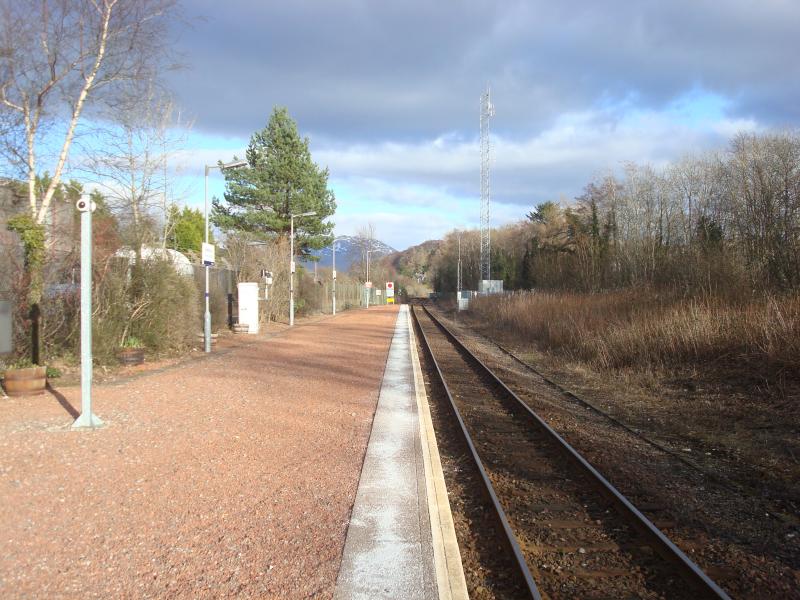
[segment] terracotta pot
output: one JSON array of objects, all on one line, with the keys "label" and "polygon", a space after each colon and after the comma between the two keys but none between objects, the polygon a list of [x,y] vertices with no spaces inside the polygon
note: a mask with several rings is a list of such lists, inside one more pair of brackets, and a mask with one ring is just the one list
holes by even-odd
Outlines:
[{"label": "terracotta pot", "polygon": [[37,366],[35,367],[16,369],[8,369],[5,374],[4,381],[4,385],[7,395],[12,396],[38,395],[44,393],[46,385],[46,366]]},{"label": "terracotta pot", "polygon": [[121,364],[126,365],[141,365],[144,361],[144,348],[124,348],[118,351],[117,356]]}]

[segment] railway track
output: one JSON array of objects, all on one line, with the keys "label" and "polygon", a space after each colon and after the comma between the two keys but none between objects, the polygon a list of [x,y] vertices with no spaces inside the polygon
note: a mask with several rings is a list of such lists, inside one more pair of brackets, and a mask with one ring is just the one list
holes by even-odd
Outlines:
[{"label": "railway track", "polygon": [[478,471],[503,539],[529,598],[729,598],[721,589],[598,472],[509,389],[442,324],[423,306],[412,306],[421,344],[433,365]]}]

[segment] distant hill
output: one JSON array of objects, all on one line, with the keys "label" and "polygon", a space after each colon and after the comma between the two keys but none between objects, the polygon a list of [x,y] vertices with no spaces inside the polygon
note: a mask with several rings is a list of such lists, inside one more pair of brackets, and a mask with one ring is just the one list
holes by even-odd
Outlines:
[{"label": "distant hill", "polygon": [[[337,271],[347,272],[354,263],[358,263],[361,259],[362,248],[361,245],[363,241],[355,236],[341,236],[336,242],[336,263]],[[386,244],[378,240],[372,240],[371,247],[371,260],[379,260],[384,257],[397,253],[397,250]],[[332,248],[329,246],[321,250],[314,252],[314,255],[319,257],[318,266],[332,268]]]},{"label": "distant hill", "polygon": [[442,244],[442,240],[429,240],[417,245],[402,251],[396,251],[392,254],[388,255],[385,260],[389,262],[399,275],[403,275],[420,283],[424,283],[428,281],[430,267],[434,257],[438,252]]}]

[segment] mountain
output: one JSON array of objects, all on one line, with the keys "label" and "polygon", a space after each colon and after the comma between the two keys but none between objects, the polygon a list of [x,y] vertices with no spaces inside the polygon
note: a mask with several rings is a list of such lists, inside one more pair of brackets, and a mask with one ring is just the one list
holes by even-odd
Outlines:
[{"label": "mountain", "polygon": [[386,259],[394,268],[398,274],[403,275],[420,283],[427,281],[430,268],[434,258],[439,251],[442,244],[442,240],[429,240],[420,244],[399,252],[395,252],[387,257]]},{"label": "mountain", "polygon": [[[345,272],[349,271],[352,265],[360,262],[362,255],[362,248],[365,243],[363,239],[355,236],[340,236],[336,242],[336,265],[337,271]],[[372,240],[371,245],[371,261],[375,261],[398,252],[397,250],[378,240]],[[332,248],[329,246],[321,250],[314,252],[314,255],[319,257],[318,267],[332,267]]]}]

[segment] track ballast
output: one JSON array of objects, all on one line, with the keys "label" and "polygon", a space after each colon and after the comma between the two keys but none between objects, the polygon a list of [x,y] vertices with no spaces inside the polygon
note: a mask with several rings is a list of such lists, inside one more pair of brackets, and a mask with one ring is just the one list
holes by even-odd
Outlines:
[{"label": "track ballast", "polygon": [[422,344],[434,364],[484,484],[495,510],[495,516],[521,580],[526,584],[528,598],[567,598],[729,598],[723,591],[568,444],[511,391],[441,323],[424,306],[412,308]]}]

